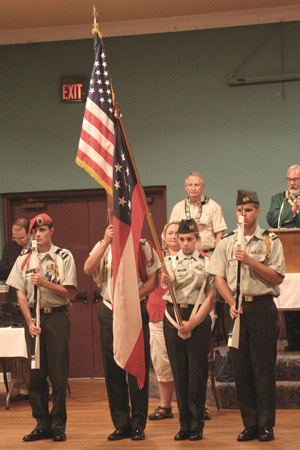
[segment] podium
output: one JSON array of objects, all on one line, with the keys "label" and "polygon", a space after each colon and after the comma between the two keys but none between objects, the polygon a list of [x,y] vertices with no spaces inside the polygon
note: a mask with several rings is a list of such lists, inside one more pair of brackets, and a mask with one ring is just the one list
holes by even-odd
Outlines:
[{"label": "podium", "polygon": [[273,298],[279,310],[300,310],[300,288],[299,290],[300,282],[300,229],[294,228],[292,229],[277,229],[269,230],[276,234],[282,243],[284,253],[286,268],[286,275],[284,280],[280,287],[281,295],[277,298]]},{"label": "podium", "polygon": [[285,261],[285,265],[286,273],[300,273],[300,228],[296,228],[288,229],[280,228],[282,229],[275,229],[269,230],[276,234],[280,240],[282,244],[284,253]]}]

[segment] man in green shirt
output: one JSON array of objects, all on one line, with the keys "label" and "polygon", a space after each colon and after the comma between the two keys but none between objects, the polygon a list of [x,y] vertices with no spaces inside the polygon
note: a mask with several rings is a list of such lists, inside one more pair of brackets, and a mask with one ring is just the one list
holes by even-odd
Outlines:
[{"label": "man in green shirt", "polygon": [[[273,196],[271,200],[271,205],[267,215],[267,220],[269,225],[274,228],[300,228],[300,165],[292,165],[287,172],[287,190]],[[284,315],[285,321],[288,346],[285,347],[284,351],[295,351],[300,350],[300,311],[284,311]]]}]

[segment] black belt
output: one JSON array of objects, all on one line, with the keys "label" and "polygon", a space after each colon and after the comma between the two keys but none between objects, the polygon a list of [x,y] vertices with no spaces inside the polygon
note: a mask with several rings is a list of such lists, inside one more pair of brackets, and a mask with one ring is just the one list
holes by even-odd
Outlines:
[{"label": "black belt", "polygon": [[[177,303],[178,307],[181,309],[185,309],[194,308],[194,304],[182,303]],[[173,303],[169,302],[168,302],[167,306],[173,306]]]},{"label": "black belt", "polygon": [[215,248],[208,248],[210,249],[201,250],[204,252],[206,252],[204,253],[210,252],[215,250]]},{"label": "black belt", "polygon": [[248,302],[263,301],[272,299],[274,297],[271,295],[262,295],[260,296],[243,296],[242,298],[243,302]]},{"label": "black belt", "polygon": [[[65,311],[69,308],[68,307],[66,304],[65,306],[53,307],[49,307],[41,308],[40,311],[41,314],[51,314],[55,312]],[[34,313],[36,312],[36,309],[32,307],[30,307],[30,311]]]}]

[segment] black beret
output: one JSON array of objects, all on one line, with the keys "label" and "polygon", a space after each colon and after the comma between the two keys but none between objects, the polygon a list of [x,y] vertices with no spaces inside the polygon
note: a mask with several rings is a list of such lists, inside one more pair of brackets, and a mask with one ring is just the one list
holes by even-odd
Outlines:
[{"label": "black beret", "polygon": [[236,204],[237,206],[251,203],[255,203],[259,204],[259,200],[256,192],[254,191],[242,190],[238,190]]},{"label": "black beret", "polygon": [[199,233],[199,231],[196,223],[194,219],[189,219],[185,220],[181,220],[179,224],[178,230],[178,234],[183,234],[194,233],[198,235]]}]

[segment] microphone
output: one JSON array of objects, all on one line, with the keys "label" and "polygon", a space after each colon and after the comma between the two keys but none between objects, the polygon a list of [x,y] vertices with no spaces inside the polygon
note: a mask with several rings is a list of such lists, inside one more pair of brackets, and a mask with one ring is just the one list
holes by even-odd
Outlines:
[{"label": "microphone", "polygon": [[284,206],[287,201],[292,199],[293,197],[289,191],[288,194],[288,195],[284,198],[282,203],[281,206],[278,218],[278,226],[277,226],[279,230],[281,228],[281,224],[282,220],[283,210]]}]

